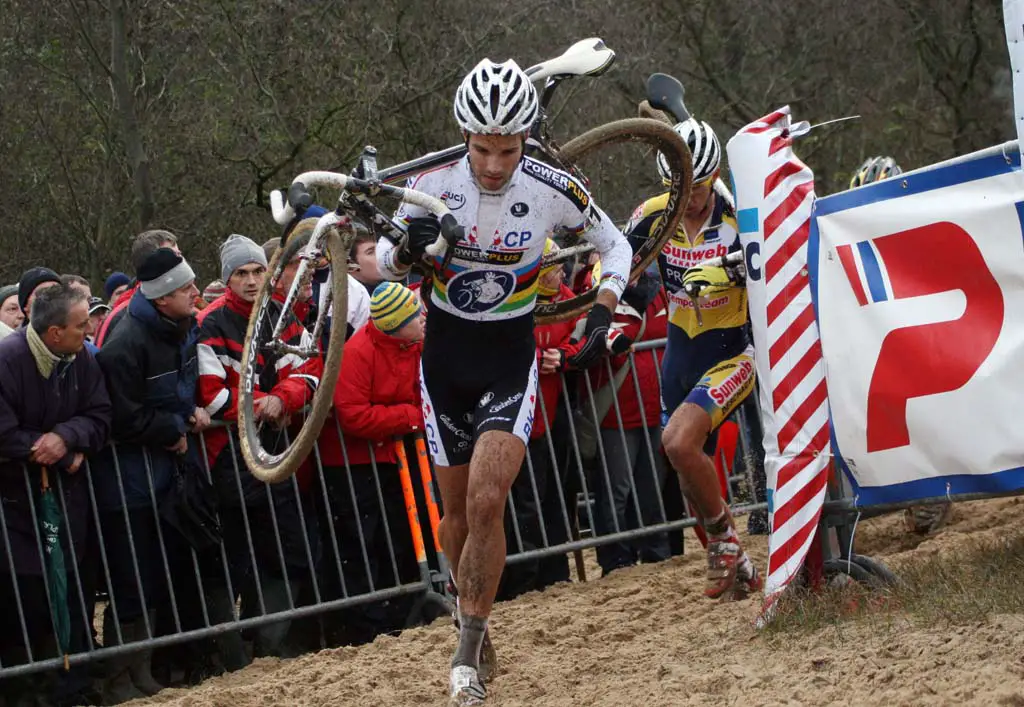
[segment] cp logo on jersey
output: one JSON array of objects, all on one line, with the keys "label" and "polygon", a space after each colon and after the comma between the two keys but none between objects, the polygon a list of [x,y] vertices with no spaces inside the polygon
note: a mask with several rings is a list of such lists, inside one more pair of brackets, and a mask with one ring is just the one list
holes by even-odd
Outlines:
[{"label": "cp logo on jersey", "polygon": [[500,271],[467,271],[457,275],[449,282],[447,290],[449,302],[462,312],[473,314],[490,311],[504,302],[514,290],[515,278],[511,273]]},{"label": "cp logo on jersey", "polygon": [[532,239],[532,231],[512,231],[505,234],[504,239],[504,246],[510,248],[514,248],[523,247],[528,241]]}]

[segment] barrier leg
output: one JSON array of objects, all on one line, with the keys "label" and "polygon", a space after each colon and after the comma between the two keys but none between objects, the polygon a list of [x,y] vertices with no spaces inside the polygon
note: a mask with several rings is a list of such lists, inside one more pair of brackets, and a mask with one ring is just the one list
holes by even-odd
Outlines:
[{"label": "barrier leg", "polygon": [[415,440],[415,445],[422,486],[435,550],[438,560],[440,574],[446,581],[449,570],[449,566],[439,538],[439,532],[440,516],[430,463],[423,435],[416,435]]},{"label": "barrier leg", "polygon": [[432,590],[432,578],[426,555],[422,530],[407,457],[403,442],[400,438],[394,442],[398,463],[399,472],[416,559],[422,581],[427,589],[414,606],[407,622],[407,626],[411,626],[422,615],[427,604],[432,604],[444,614],[450,613],[452,609],[447,601],[443,597]]},{"label": "barrier leg", "polygon": [[[580,582],[587,582],[587,577],[583,554],[582,550],[577,549],[572,552],[574,558],[577,575]],[[579,521],[578,514],[575,513],[571,529],[571,540],[576,541],[580,540]]]}]

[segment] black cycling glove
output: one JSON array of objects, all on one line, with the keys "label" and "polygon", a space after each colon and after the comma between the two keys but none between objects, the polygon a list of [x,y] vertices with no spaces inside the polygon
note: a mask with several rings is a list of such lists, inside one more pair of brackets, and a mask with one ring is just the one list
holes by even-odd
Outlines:
[{"label": "black cycling glove", "polygon": [[441,227],[438,220],[434,215],[410,219],[407,229],[407,242],[405,248],[400,250],[396,254],[397,260],[405,266],[409,266],[420,260],[426,251],[426,248],[436,241],[440,233]]},{"label": "black cycling glove", "polygon": [[612,311],[603,305],[595,303],[588,315],[582,337],[580,341],[582,345],[576,354],[568,358],[567,363],[576,368],[583,369],[592,365],[607,353],[607,338],[613,317]]}]

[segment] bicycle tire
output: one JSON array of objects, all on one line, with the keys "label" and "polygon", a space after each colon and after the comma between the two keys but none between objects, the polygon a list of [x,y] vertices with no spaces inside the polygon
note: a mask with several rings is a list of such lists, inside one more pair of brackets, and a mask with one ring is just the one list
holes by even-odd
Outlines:
[{"label": "bicycle tire", "polygon": [[266,483],[277,483],[286,479],[294,473],[312,450],[333,402],[333,395],[340,368],[347,325],[347,268],[348,245],[336,229],[327,234],[326,249],[329,257],[333,304],[332,324],[330,329],[324,368],[312,400],[309,412],[294,440],[282,453],[273,454],[263,449],[253,414],[254,366],[258,345],[255,335],[258,320],[272,301],[273,287],[281,260],[289,248],[279,248],[268,268],[268,275],[255,301],[244,341],[238,407],[238,422],[242,456],[250,472],[258,479]]},{"label": "bicycle tire", "polygon": [[660,121],[669,125],[673,124],[671,120],[667,114],[661,110],[655,109],[650,105],[649,101],[645,99],[638,106],[638,117],[651,119]]},{"label": "bicycle tire", "polygon": [[899,577],[886,565],[881,561],[871,557],[854,553],[851,557],[853,561],[878,579],[887,586],[897,586],[901,583]]},{"label": "bicycle tire", "polygon": [[[667,203],[665,215],[644,244],[632,257],[630,280],[642,273],[658,255],[666,243],[676,231],[688,201],[692,185],[692,163],[689,149],[684,140],[667,123],[647,118],[629,118],[608,123],[590,130],[566,143],[559,151],[558,156],[562,161],[574,164],[585,155],[604,146],[633,141],[646,142],[665,155],[675,179],[668,189],[670,196]],[[538,302],[533,312],[537,324],[553,323],[578,316],[592,306],[597,294],[597,287],[569,300],[549,303]]]},{"label": "bicycle tire", "polygon": [[849,561],[841,558],[825,561],[822,567],[824,575],[829,582],[838,577],[844,575],[856,582],[870,589],[883,589],[886,585],[882,578],[875,575],[866,568],[854,561]]}]

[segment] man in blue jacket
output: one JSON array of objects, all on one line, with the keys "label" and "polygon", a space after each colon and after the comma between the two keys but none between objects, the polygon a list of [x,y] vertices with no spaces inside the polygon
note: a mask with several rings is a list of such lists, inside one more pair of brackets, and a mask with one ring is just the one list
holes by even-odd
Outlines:
[{"label": "man in blue jacket", "polygon": [[[209,415],[195,404],[198,367],[196,347],[198,331],[194,316],[195,274],[180,254],[162,247],[147,258],[138,271],[139,288],[132,296],[125,317],[105,343],[97,357],[103,371],[114,409],[112,438],[115,444],[102,461],[108,467],[95,475],[102,538],[110,567],[113,605],[123,642],[145,639],[152,630],[152,612],[172,608],[168,588],[179,588],[180,575],[171,582],[163,564],[165,553],[171,576],[191,573],[173,571],[178,563],[191,567],[191,554],[171,527],[162,523],[156,510],[169,491],[176,467],[184,456],[195,453],[187,433],[202,431],[209,423]],[[120,701],[154,693],[162,687],[151,677],[149,653],[133,653],[112,668],[106,696]],[[174,604],[180,613],[197,604],[197,598],[176,596]],[[142,593],[136,580],[136,566],[141,584]],[[114,636],[114,630],[106,630],[105,635]]]}]

